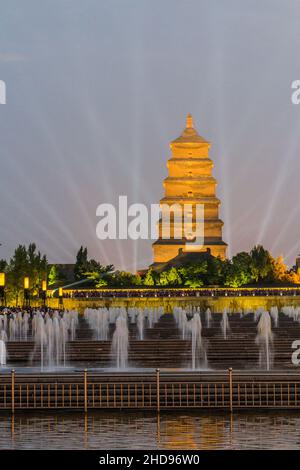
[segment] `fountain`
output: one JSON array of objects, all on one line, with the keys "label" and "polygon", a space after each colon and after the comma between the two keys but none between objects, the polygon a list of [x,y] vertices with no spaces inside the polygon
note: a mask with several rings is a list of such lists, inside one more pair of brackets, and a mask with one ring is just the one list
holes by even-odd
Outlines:
[{"label": "fountain", "polygon": [[211,311],[208,307],[205,313],[205,317],[206,327],[209,328],[211,327],[212,316]]},{"label": "fountain", "polygon": [[[95,340],[96,339],[99,341],[104,340],[105,342],[108,338],[109,324],[110,323],[114,322],[114,312],[109,312],[106,308],[92,309],[85,309],[84,317],[87,322],[89,326],[93,331]],[[74,323],[73,328],[76,327],[76,319],[74,318],[73,325]],[[71,327],[71,331],[72,331],[72,324]],[[77,321],[78,323],[78,316]]]},{"label": "fountain", "polygon": [[230,333],[230,328],[228,316],[226,308],[222,313],[221,328],[223,334],[223,338],[227,341],[228,333]]},{"label": "fountain", "polygon": [[261,315],[257,327],[258,333],[256,338],[256,342],[259,346],[260,350],[259,355],[259,363],[261,368],[266,368],[267,372],[271,369],[272,363],[272,356],[271,345],[273,340],[273,336],[271,326],[271,318],[268,311],[264,311]]},{"label": "fountain", "polygon": [[271,318],[273,319],[274,323],[274,327],[277,328],[278,326],[278,320],[279,314],[277,306],[273,307],[271,307],[270,312]]},{"label": "fountain", "polygon": [[[201,333],[202,331],[202,327],[201,320],[199,312],[195,313],[191,320],[187,322],[187,331],[191,337],[192,343],[192,369],[194,370],[200,367],[200,366],[205,367],[207,364],[206,354],[205,350],[203,346]],[[201,358],[203,358],[202,364],[201,362]]]},{"label": "fountain", "polygon": [[56,310],[51,317],[47,312],[44,316],[39,312],[37,312],[32,321],[32,333],[35,343],[32,360],[39,350],[40,356],[41,371],[45,366],[51,368],[65,366],[66,362],[66,344],[69,339],[74,340],[76,335],[76,330],[78,318],[78,313],[75,311],[65,312],[61,315]]},{"label": "fountain", "polygon": [[124,369],[127,367],[128,357],[129,335],[127,323],[127,318],[125,314],[121,313],[116,321],[116,327],[113,335],[111,347],[111,354],[116,361],[116,367],[119,369]]},{"label": "fountain", "polygon": [[139,340],[143,340],[144,338],[144,312],[141,310],[140,310],[137,316],[137,325]]},{"label": "fountain", "polygon": [[257,322],[261,315],[264,311],[264,308],[262,307],[260,307],[256,309],[254,313],[254,322]]},{"label": "fountain", "polygon": [[181,331],[181,335],[183,340],[186,338],[187,326],[187,321],[188,323],[186,311],[184,310],[180,307],[175,307],[173,311],[174,317],[180,331]]},{"label": "fountain", "polygon": [[6,365],[6,348],[5,343],[1,338],[0,340],[0,366]]}]

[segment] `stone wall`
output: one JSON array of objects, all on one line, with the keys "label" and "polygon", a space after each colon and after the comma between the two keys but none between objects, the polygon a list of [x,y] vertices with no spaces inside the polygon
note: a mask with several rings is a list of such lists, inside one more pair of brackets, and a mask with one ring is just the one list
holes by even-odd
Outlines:
[{"label": "stone wall", "polygon": [[[288,296],[258,296],[256,297],[248,296],[242,297],[184,297],[162,298],[148,297],[142,298],[138,297],[128,298],[87,299],[71,299],[67,298],[63,300],[63,307],[66,309],[75,309],[81,312],[88,307],[92,308],[109,307],[154,307],[163,306],[166,312],[171,312],[175,306],[180,306],[184,307],[189,305],[198,306],[203,310],[209,307],[214,312],[222,312],[226,307],[234,311],[238,311],[242,309],[255,309],[262,307],[268,310],[273,306],[280,308],[284,306],[300,306],[300,297]],[[59,308],[59,300],[55,298],[47,300],[47,305],[52,308]]]}]

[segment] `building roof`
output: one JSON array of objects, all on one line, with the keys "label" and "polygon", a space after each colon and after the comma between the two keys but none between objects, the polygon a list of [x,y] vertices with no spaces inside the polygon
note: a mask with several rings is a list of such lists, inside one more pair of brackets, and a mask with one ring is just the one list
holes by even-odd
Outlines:
[{"label": "building roof", "polygon": [[188,113],[186,120],[186,126],[181,135],[176,139],[171,142],[171,144],[184,143],[190,143],[211,144],[207,141],[206,141],[203,137],[199,135],[197,131],[194,127],[192,115]]}]

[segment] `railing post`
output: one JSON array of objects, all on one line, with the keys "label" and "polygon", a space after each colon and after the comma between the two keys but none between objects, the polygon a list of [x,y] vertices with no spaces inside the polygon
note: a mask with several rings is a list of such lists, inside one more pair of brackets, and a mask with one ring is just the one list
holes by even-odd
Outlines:
[{"label": "railing post", "polygon": [[15,371],[13,368],[11,371],[11,412],[14,413],[15,409]]},{"label": "railing post", "polygon": [[228,369],[229,381],[229,393],[230,409],[231,414],[233,411],[233,378],[232,376],[233,370],[231,367]]},{"label": "railing post", "polygon": [[84,372],[84,409],[85,413],[87,413],[88,407],[88,400],[87,379],[87,369],[85,369]]},{"label": "railing post", "polygon": [[157,398],[157,412],[160,412],[160,370],[158,367],[156,370],[156,380]]}]

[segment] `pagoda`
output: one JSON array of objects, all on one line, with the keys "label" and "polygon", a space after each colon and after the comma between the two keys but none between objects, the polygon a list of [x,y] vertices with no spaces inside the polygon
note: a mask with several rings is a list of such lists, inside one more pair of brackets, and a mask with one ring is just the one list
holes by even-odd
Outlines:
[{"label": "pagoda", "polygon": [[176,206],[183,209],[185,205],[192,206],[192,225],[194,226],[197,205],[202,205],[202,215],[203,232],[202,242],[199,246],[189,243],[189,239],[184,233],[181,239],[174,235],[175,226],[174,219],[170,218],[169,238],[164,237],[162,218],[158,222],[158,240],[153,243],[154,261],[153,268],[161,263],[166,263],[180,254],[186,252],[205,252],[222,259],[226,258],[226,251],[227,245],[222,239],[222,231],[223,223],[219,216],[220,201],[216,196],[216,179],[212,176],[213,162],[209,157],[210,143],[200,136],[194,127],[192,115],[188,114],[186,121],[186,127],[180,136],[170,143],[171,157],[167,162],[168,176],[163,183],[165,194],[159,205]]}]

